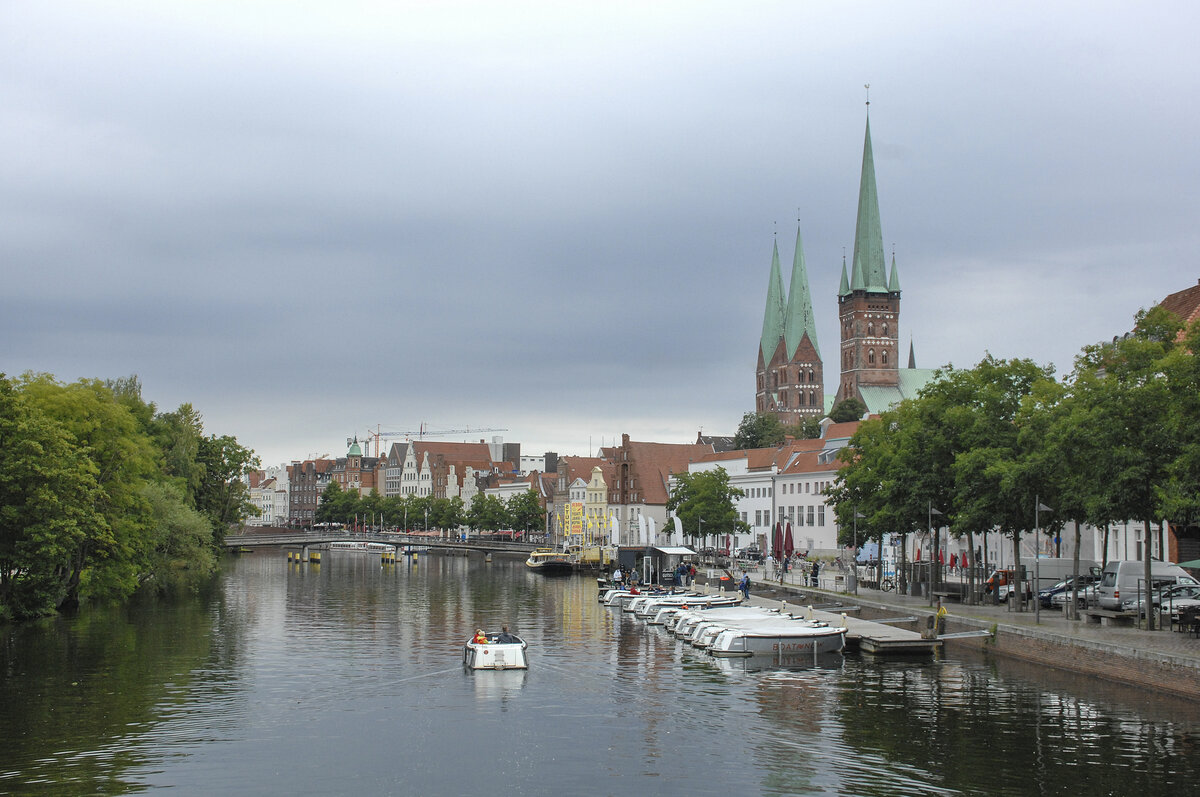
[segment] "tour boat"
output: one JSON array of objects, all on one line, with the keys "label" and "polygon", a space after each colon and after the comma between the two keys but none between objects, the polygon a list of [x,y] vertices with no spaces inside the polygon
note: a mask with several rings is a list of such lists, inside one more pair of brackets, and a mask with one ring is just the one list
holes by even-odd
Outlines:
[{"label": "tour boat", "polygon": [[531,569],[544,574],[572,573],[576,567],[576,559],[570,552],[548,548],[540,548],[532,551],[526,561],[526,565]]},{"label": "tour boat", "polygon": [[463,647],[463,666],[471,670],[527,669],[528,665],[526,653],[527,643],[519,637],[512,636],[515,642],[502,644],[496,641],[499,633],[489,633],[487,644],[474,642],[474,636]]}]

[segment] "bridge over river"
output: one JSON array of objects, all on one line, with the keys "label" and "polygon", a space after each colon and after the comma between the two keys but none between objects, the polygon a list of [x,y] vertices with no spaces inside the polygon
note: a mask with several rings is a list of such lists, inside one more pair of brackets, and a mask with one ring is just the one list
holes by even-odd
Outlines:
[{"label": "bridge over river", "polygon": [[224,543],[225,547],[232,549],[258,548],[263,547],[302,548],[302,558],[307,559],[309,549],[326,546],[334,542],[373,543],[391,546],[398,551],[403,548],[416,547],[450,551],[494,553],[505,553],[524,557],[538,546],[531,543],[470,537],[464,540],[412,534],[372,532],[354,532],[347,530],[298,531],[272,530],[226,535]]}]

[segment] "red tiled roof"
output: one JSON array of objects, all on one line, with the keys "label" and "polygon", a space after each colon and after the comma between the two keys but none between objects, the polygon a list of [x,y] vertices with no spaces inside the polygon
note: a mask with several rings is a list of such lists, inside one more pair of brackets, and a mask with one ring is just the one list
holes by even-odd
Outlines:
[{"label": "red tiled roof", "polygon": [[[1185,325],[1189,325],[1200,318],[1200,280],[1198,284],[1169,295],[1161,301],[1159,305],[1181,319]],[[1180,339],[1184,336],[1181,330]]]},{"label": "red tiled roof", "polygon": [[825,430],[824,439],[828,439],[849,438],[856,432],[861,421],[851,421],[853,422],[835,423],[832,424]]}]

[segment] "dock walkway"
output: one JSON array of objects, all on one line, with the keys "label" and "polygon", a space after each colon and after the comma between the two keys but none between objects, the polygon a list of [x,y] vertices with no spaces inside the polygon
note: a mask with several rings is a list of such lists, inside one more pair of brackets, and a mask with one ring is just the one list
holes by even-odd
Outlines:
[{"label": "dock walkway", "polygon": [[[1006,605],[953,603],[947,606],[947,629],[941,640],[948,646],[963,645],[1072,672],[1088,674],[1105,679],[1200,700],[1200,638],[1171,628],[1149,631],[1134,627],[1086,623],[1082,611],[1078,620],[1066,618],[1059,609],[1013,611]],[[854,593],[805,586],[799,574],[788,573],[782,582],[753,575],[752,593],[770,591],[781,596],[801,592],[807,597],[785,597],[790,605],[840,602],[861,607],[861,614],[868,617],[916,616],[916,626],[923,627],[935,610],[927,597],[904,595],[861,587]],[[988,631],[989,635],[959,639],[958,634],[970,631]],[[822,576],[822,587],[835,583],[826,579],[831,573]],[[777,600],[765,605],[778,606]]]}]

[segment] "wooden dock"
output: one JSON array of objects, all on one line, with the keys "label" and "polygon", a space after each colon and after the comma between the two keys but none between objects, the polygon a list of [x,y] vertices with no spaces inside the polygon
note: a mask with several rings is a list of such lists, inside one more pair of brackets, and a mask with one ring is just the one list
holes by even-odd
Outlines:
[{"label": "wooden dock", "polygon": [[[844,623],[848,630],[846,637],[846,650],[860,651],[876,655],[932,655],[943,643],[937,638],[925,638],[919,632],[897,627],[891,623],[920,621],[918,617],[900,617],[881,622],[862,619],[854,615],[860,610],[854,606],[819,609],[814,606],[811,610],[811,615],[814,619],[826,622],[833,626],[840,626]],[[809,616],[810,608],[804,603],[772,597],[752,596],[751,603],[775,608],[799,616]]]}]

